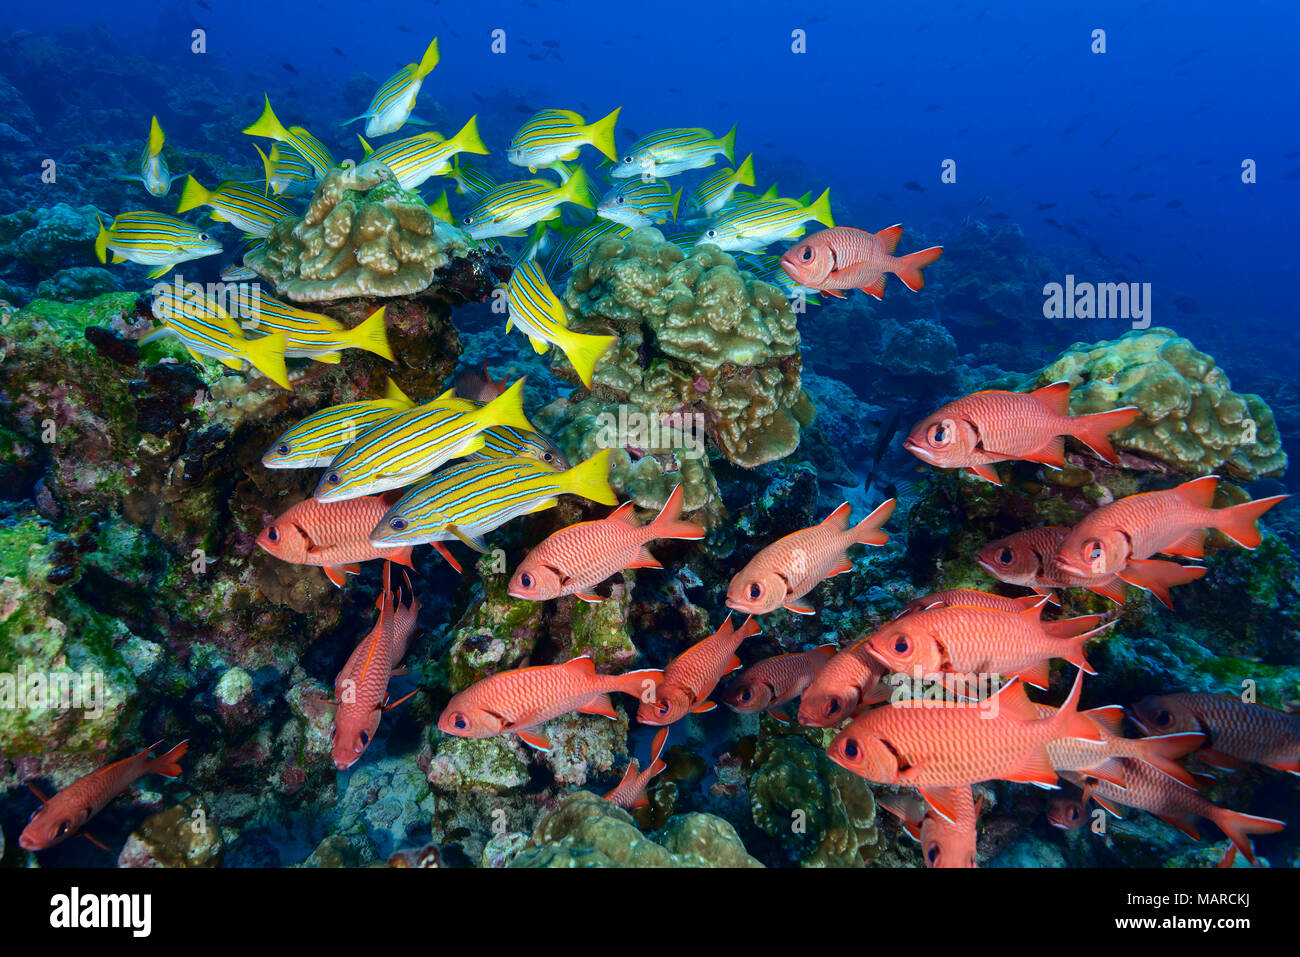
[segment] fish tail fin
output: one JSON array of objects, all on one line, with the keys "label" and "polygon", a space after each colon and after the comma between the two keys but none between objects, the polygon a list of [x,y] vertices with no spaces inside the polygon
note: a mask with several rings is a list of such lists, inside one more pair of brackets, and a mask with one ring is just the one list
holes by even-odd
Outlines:
[{"label": "fish tail fin", "polygon": [[[473,114],[459,132],[454,135],[451,142],[460,152],[470,153],[483,155],[489,152],[480,135],[477,125],[477,115]],[[455,169],[459,170],[458,163]]]},{"label": "fish tail fin", "polygon": [[435,37],[428,46],[419,63],[415,72],[415,79],[422,79],[426,76],[438,65],[440,58],[439,54],[437,37]]},{"label": "fish tail fin", "polygon": [[1061,651],[1061,657],[1084,672],[1095,675],[1096,671],[1086,659],[1084,645],[1095,636],[1096,631],[1089,631],[1065,640],[1065,646]]},{"label": "fish tail fin", "polygon": [[526,416],[523,407],[523,390],[526,377],[518,380],[502,394],[485,405],[479,410],[480,420],[484,427],[507,426],[529,432],[536,431]]},{"label": "fish tail fin", "polygon": [[390,377],[386,383],[384,394],[384,399],[400,402],[409,408],[414,406],[414,402],[407,397],[397,384],[395,380]]},{"label": "fish tail fin", "polygon": [[720,141],[719,145],[729,163],[734,163],[736,125],[734,123],[732,127],[729,131]]},{"label": "fish tail fin", "polygon": [[592,146],[613,162],[619,158],[615,148],[615,125],[622,107],[618,107],[606,116],[588,126],[588,131]]},{"label": "fish tail fin", "polygon": [[738,643],[748,638],[758,636],[761,632],[761,627],[753,615],[749,615],[739,629],[733,629],[731,637]]},{"label": "fish tail fin", "polygon": [[252,124],[241,132],[249,135],[260,136],[276,140],[282,140],[286,138],[288,132],[273,112],[268,96],[264,93],[264,109],[260,117]]},{"label": "fish tail fin", "polygon": [[[1101,615],[1086,615],[1052,621],[1041,620],[1042,630],[1053,637],[1065,639],[1074,638],[1096,627],[1103,620]],[[1041,615],[1043,606],[1041,602],[1033,605],[1027,611],[1032,610],[1036,617]],[[1040,596],[1027,596],[1035,599]]]},{"label": "fish tail fin", "polygon": [[179,762],[182,757],[188,752],[189,742],[187,738],[164,754],[151,759],[148,765],[148,773],[157,773],[172,778],[178,777],[184,772]]},{"label": "fish tail fin", "polygon": [[292,391],[285,364],[285,352],[287,345],[287,339],[281,331],[270,335],[255,339],[245,339],[243,346],[244,354],[252,366],[278,385],[287,390]]},{"label": "fish tail fin", "polygon": [[442,190],[436,199],[427,204],[430,213],[436,217],[450,224],[453,222],[446,190]]},{"label": "fish tail fin", "polygon": [[579,206],[590,209],[594,207],[589,192],[587,175],[584,168],[579,165],[574,168],[573,173],[560,189],[561,200],[571,202]]},{"label": "fish tail fin", "polygon": [[1198,732],[1165,735],[1139,739],[1141,760],[1165,774],[1194,789],[1198,786],[1197,780],[1177,761],[1204,745],[1205,736]]},{"label": "fish tail fin", "polygon": [[750,153],[736,170],[736,184],[751,187],[755,186],[755,181],[753,163],[753,157]]},{"label": "fish tail fin", "polygon": [[1100,725],[1086,714],[1079,711],[1078,706],[1083,684],[1084,670],[1079,668],[1070,693],[1063,705],[1050,719],[1055,723],[1057,737],[1078,738],[1088,741],[1099,742],[1103,740],[1103,733]]},{"label": "fish tail fin", "polygon": [[669,219],[675,221],[677,217],[682,191],[680,187],[674,194],[672,194]]},{"label": "fish tail fin", "polygon": [[706,534],[700,526],[680,519],[684,498],[684,488],[680,484],[674,488],[660,514],[646,527],[652,538],[700,539]]},{"label": "fish tail fin", "polygon": [[192,175],[188,175],[186,179],[176,212],[182,213],[206,204],[211,199],[211,193],[198,182]]},{"label": "fish tail fin", "polygon": [[879,506],[861,521],[851,529],[850,533],[854,542],[858,544],[873,545],[885,545],[889,540],[889,533],[882,531],[881,526],[891,517],[896,505],[896,499],[891,498]]},{"label": "fish tail fin", "polygon": [[363,159],[367,160],[374,154],[374,149],[364,137],[358,134],[357,137],[363,149]]},{"label": "fish tail fin", "polygon": [[391,362],[395,361],[386,336],[385,315],[385,307],[382,306],[371,315],[348,333],[348,340],[352,346],[378,355]]},{"label": "fish tail fin", "polygon": [[1216,528],[1245,548],[1254,549],[1260,545],[1262,537],[1256,522],[1263,514],[1289,496],[1284,494],[1255,500],[1236,505],[1215,512]]},{"label": "fish tail fin", "polygon": [[648,690],[653,692],[654,687],[662,683],[664,679],[664,671],[657,669],[641,669],[608,676],[612,683],[609,689],[618,691],[645,700],[644,692]]},{"label": "fish tail fin", "polygon": [[156,116],[152,116],[151,120],[148,151],[150,156],[155,156],[159,154],[163,148],[165,139],[163,131],[158,121]]},{"label": "fish tail fin", "polygon": [[919,291],[925,285],[921,269],[939,259],[943,251],[943,247],[936,246],[905,255],[897,258],[893,271],[907,286],[913,292]]},{"label": "fish tail fin", "polygon": [[1287,826],[1285,821],[1255,816],[1223,808],[1216,808],[1212,813],[1212,819],[1253,866],[1257,863],[1250,838],[1251,834],[1267,834],[1279,832]]},{"label": "fish tail fin", "polygon": [[1126,427],[1134,422],[1142,412],[1138,407],[1132,406],[1076,417],[1072,423],[1071,435],[1086,445],[1107,463],[1114,464],[1118,461],[1115,451],[1108,438],[1110,434]]},{"label": "fish tail fin", "polygon": [[[261,150],[260,146],[254,144],[255,149],[259,155],[263,164],[265,181],[264,195],[270,196],[273,191],[272,180],[274,165],[274,160]],[[271,152],[273,157],[275,153],[275,149],[273,145]]]},{"label": "fish tail fin", "polygon": [[613,343],[618,339],[614,336],[592,335],[570,332],[566,329],[563,333],[557,332],[557,337],[563,350],[585,387],[590,389],[596,365]]},{"label": "fish tail fin", "polygon": [[617,504],[617,499],[608,482],[609,458],[613,450],[605,449],[561,474],[563,491],[575,495],[603,504],[612,506]]},{"label": "fish tail fin", "polygon": [[834,221],[830,205],[829,187],[808,207],[808,214],[817,221],[828,227],[834,227]]},{"label": "fish tail fin", "polygon": [[101,263],[107,263],[107,244],[109,237],[109,231],[104,225],[97,211],[96,212],[96,218],[99,226],[99,230],[95,240],[94,247],[96,256]]}]

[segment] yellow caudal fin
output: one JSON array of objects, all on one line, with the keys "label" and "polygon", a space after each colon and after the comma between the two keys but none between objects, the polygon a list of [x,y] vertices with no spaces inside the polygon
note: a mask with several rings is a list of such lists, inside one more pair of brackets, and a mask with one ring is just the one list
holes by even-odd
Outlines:
[{"label": "yellow caudal fin", "polygon": [[384,394],[385,399],[391,401],[401,403],[408,408],[414,407],[414,402],[410,399],[404,393],[393,379],[389,378],[387,381]]},{"label": "yellow caudal fin", "polygon": [[373,155],[374,151],[373,147],[358,133],[358,137],[363,149],[363,159],[368,160]]},{"label": "yellow caudal fin", "polygon": [[829,188],[827,188],[816,201],[807,207],[809,215],[817,221],[828,227],[834,226],[829,197]]},{"label": "yellow caudal fin", "polygon": [[444,189],[435,200],[427,204],[429,210],[432,215],[450,224],[453,223],[452,215],[449,207],[449,203],[446,191]]},{"label": "yellow caudal fin", "polygon": [[471,116],[471,117],[460,131],[455,134],[450,142],[457,152],[463,152],[483,155],[488,154],[489,150],[483,142],[477,127],[477,114]]},{"label": "yellow caudal fin", "polygon": [[617,499],[608,481],[610,449],[605,449],[563,473],[561,482],[563,491],[606,505],[617,505]]},{"label": "yellow caudal fin", "polygon": [[617,339],[617,336],[589,335],[565,331],[556,335],[558,343],[577,373],[584,386],[590,390],[596,364]]},{"label": "yellow caudal fin", "polygon": [[669,219],[675,221],[677,217],[682,190],[680,187],[679,190],[672,194]]},{"label": "yellow caudal fin", "polygon": [[733,125],[729,132],[720,140],[719,145],[725,155],[728,162],[734,163],[734,145],[737,126]]},{"label": "yellow caudal fin", "polygon": [[250,135],[259,136],[282,141],[287,139],[288,132],[283,126],[274,113],[268,98],[264,93],[264,110],[260,117],[252,124],[241,132]]},{"label": "yellow caudal fin", "polygon": [[286,338],[282,332],[277,332],[271,335],[256,339],[245,339],[243,343],[243,353],[253,367],[282,388],[292,391],[292,387],[289,382],[284,355],[287,344]]},{"label": "yellow caudal fin", "polygon": [[591,145],[612,161],[618,160],[618,156],[615,146],[615,126],[621,107],[614,109],[610,114],[587,127]]},{"label": "yellow caudal fin", "polygon": [[484,429],[499,426],[507,426],[531,432],[536,431],[525,415],[522,403],[525,378],[520,378],[509,389],[477,411]]},{"label": "yellow caudal fin", "polygon": [[148,152],[150,156],[157,156],[161,151],[164,145],[164,134],[158,121],[156,116],[152,116],[151,121]]},{"label": "yellow caudal fin", "polygon": [[272,177],[274,165],[273,157],[277,154],[274,145],[271,151],[271,157],[264,153],[258,145],[254,144],[255,149],[258,153],[263,163],[265,182],[264,195],[269,196],[275,191],[272,185]]},{"label": "yellow caudal fin", "polygon": [[95,253],[98,259],[102,263],[107,263],[107,245],[109,237],[109,232],[102,223],[102,220],[96,211],[96,217],[99,227],[99,231],[96,237],[94,245]]},{"label": "yellow caudal fin", "polygon": [[440,59],[439,54],[437,37],[435,37],[428,46],[421,60],[417,66],[415,73],[415,79],[421,80],[431,72],[438,64]]},{"label": "yellow caudal fin", "polygon": [[211,193],[199,183],[193,176],[189,175],[186,180],[176,212],[182,213],[206,204],[210,201]]},{"label": "yellow caudal fin", "polygon": [[577,166],[570,177],[559,190],[559,196],[562,201],[567,201],[586,208],[594,208],[589,192],[587,175],[583,166]]},{"label": "yellow caudal fin", "polygon": [[736,180],[737,184],[751,187],[755,185],[752,153],[746,157],[736,172]]},{"label": "yellow caudal fin", "polygon": [[347,340],[352,347],[364,350],[380,356],[391,362],[394,358],[386,336],[385,317],[385,307],[381,307],[348,333]]}]

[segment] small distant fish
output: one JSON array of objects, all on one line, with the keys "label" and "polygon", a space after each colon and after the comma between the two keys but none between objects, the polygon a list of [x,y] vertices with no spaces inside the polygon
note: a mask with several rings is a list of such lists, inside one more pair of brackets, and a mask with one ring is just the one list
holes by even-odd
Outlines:
[{"label": "small distant fish", "polygon": [[797,283],[837,297],[844,297],[840,290],[858,289],[879,300],[883,297],[887,273],[894,273],[913,293],[924,287],[924,280],[921,270],[939,259],[944,247],[937,246],[900,256],[893,255],[904,230],[900,224],[875,233],[848,227],[837,227],[818,231],[785,252],[781,259],[782,267]]},{"label": "small distant fish", "polygon": [[801,599],[823,580],[853,570],[846,551],[855,544],[882,546],[888,542],[889,535],[880,529],[893,512],[895,501],[890,499],[878,507],[859,523],[851,525],[850,506],[845,502],[821,523],[790,534],[763,548],[729,583],[726,601],[728,607],[744,613],[759,615],[768,613],[782,607],[799,614],[814,614],[813,609]]},{"label": "small distant fish", "polygon": [[515,133],[507,150],[507,161],[515,165],[527,167],[531,173],[562,160],[567,161],[578,159],[581,145],[591,145],[613,162],[618,158],[615,145],[615,125],[621,108],[615,108],[610,114],[588,125],[580,114],[567,110],[549,109],[538,112]]},{"label": "small distant fish", "polygon": [[803,693],[821,670],[834,656],[837,650],[835,644],[824,644],[803,652],[777,655],[763,660],[747,668],[732,681],[720,697],[727,707],[740,714],[753,714],[765,711],[781,723],[789,725],[790,721],[782,706]]},{"label": "small distant fish", "polygon": [[214,9],[204,0],[196,0],[196,4],[203,9],[210,11]]},{"label": "small distant fish", "polygon": [[284,70],[292,74],[297,75],[299,74],[299,70],[291,64],[287,62],[281,62],[280,65]]},{"label": "small distant fish", "polygon": [[1148,199],[1154,197],[1156,194],[1152,192],[1140,192],[1132,194],[1128,197],[1128,201],[1133,202]]},{"label": "small distant fish", "polygon": [[632,671],[617,675],[597,674],[591,657],[584,655],[562,664],[527,667],[502,672],[485,678],[453,696],[438,719],[439,730],[459,737],[484,738],[513,733],[530,746],[545,752],[551,751],[550,741],[535,729],[556,717],[573,712],[617,718],[609,694],[617,691],[638,698],[662,679],[663,672],[651,669]]},{"label": "small distant fish", "polygon": [[[718,139],[708,130],[700,128],[681,128],[661,130],[638,140],[610,170],[610,175],[615,178],[637,177],[646,174],[659,178],[668,177],[684,171],[711,166],[715,162],[714,157],[720,154],[730,163],[734,162],[734,143],[736,130],[734,126],[727,134]],[[632,135],[626,128],[625,133]]]},{"label": "small distant fish", "polygon": [[331,46],[331,51],[340,56],[347,56],[347,54],[336,46]]},{"label": "small distant fish", "polygon": [[658,517],[643,525],[637,523],[633,502],[627,502],[603,519],[578,523],[555,532],[530,551],[511,577],[507,590],[512,597],[534,601],[542,601],[572,594],[587,602],[601,601],[593,589],[620,570],[631,568],[662,568],[646,548],[647,543],[660,539],[702,539],[705,533],[700,526],[680,519],[684,493],[680,485],[673,490]]},{"label": "small distant fish", "polygon": [[943,103],[931,103],[922,108],[922,112],[933,112],[943,109]]},{"label": "small distant fish", "polygon": [[222,246],[206,233],[182,220],[163,214],[146,211],[120,213],[107,228],[100,219],[94,246],[97,258],[102,263],[108,262],[110,251],[114,263],[129,261],[156,267],[147,274],[150,279],[160,278],[180,263],[218,254],[222,251]]},{"label": "small distant fish", "polygon": [[387,80],[375,94],[365,112],[346,121],[343,125],[347,125],[361,119],[366,119],[365,135],[372,138],[396,132],[409,120],[424,79],[439,63],[439,54],[436,37],[430,42],[419,63],[409,63]]},{"label": "small distant fish", "polygon": [[1189,297],[1183,296],[1173,298],[1173,303],[1180,311],[1190,315],[1199,313],[1199,308],[1196,302]]},{"label": "small distant fish", "polygon": [[138,178],[150,194],[156,197],[164,196],[169,192],[171,184],[184,174],[170,174],[162,153],[165,137],[156,116],[151,118],[149,139],[140,156]]},{"label": "small distant fish", "polygon": [[745,639],[760,634],[760,627],[751,615],[738,629],[733,626],[730,613],[721,627],[709,637],[698,642],[671,660],[665,668],[661,680],[657,682],[653,699],[642,697],[637,712],[637,720],[643,724],[662,726],[674,723],[690,713],[704,713],[717,706],[708,699],[723,676],[742,667],[734,652]]},{"label": "small distant fish", "polygon": [[618,785],[604,796],[606,800],[630,810],[648,806],[649,802],[645,792],[649,782],[667,768],[667,764],[662,759],[662,754],[667,738],[669,729],[665,727],[655,734],[651,744],[651,760],[644,771],[638,772],[638,764],[635,758],[631,759],[628,767]]},{"label": "small distant fish", "polygon": [[1180,200],[1174,199],[1165,203],[1164,208],[1169,209],[1175,209],[1181,207],[1184,203]]},{"label": "small distant fish", "polygon": [[161,745],[159,741],[133,756],[114,763],[83,776],[47,800],[34,786],[33,791],[42,803],[19,836],[19,846],[28,851],[44,851],[81,832],[101,849],[109,849],[82,830],[87,822],[142,776],[153,772],[173,779],[184,773],[178,761],[188,752],[188,741],[184,741],[164,754],[154,757],[153,752]]},{"label": "small distant fish", "polygon": [[1037,211],[1042,211],[1053,208],[1057,206],[1057,202],[1034,201],[1034,209]]},{"label": "small distant fish", "polygon": [[1019,156],[1032,147],[1033,143],[1026,143],[1014,148],[1011,152],[1011,156]]},{"label": "small distant fish", "polygon": [[904,188],[910,191],[922,193],[926,191],[924,186],[915,181],[907,181],[902,184]]}]

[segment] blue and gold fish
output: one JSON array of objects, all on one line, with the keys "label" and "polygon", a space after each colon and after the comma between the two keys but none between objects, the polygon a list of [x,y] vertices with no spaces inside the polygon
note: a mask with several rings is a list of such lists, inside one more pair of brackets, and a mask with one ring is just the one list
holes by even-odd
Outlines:
[{"label": "blue and gold fish", "polygon": [[584,386],[590,388],[595,365],[616,340],[617,336],[600,336],[575,333],[568,329],[568,319],[564,307],[550,287],[537,263],[528,261],[515,269],[506,285],[509,311],[506,329],[516,326],[527,335],[536,352],[543,354],[552,343],[560,348],[573,366]]},{"label": "blue and gold fish", "polygon": [[539,111],[516,132],[508,147],[507,160],[514,165],[526,167],[532,172],[560,161],[577,159],[582,145],[591,145],[612,161],[617,159],[614,140],[615,124],[621,108],[616,108],[609,115],[589,125],[580,114],[566,110],[550,109]]},{"label": "blue and gold fish", "polygon": [[721,154],[730,162],[734,162],[734,142],[736,130],[734,126],[724,137],[717,138],[710,131],[700,128],[667,129],[649,135],[636,142],[612,168],[610,175],[616,178],[638,177],[646,174],[659,178],[667,177],[685,171],[713,165],[715,156]]},{"label": "blue and gold fish", "polygon": [[588,179],[582,168],[578,167],[568,181],[558,186],[547,180],[523,180],[502,185],[479,198],[478,202],[461,220],[462,226],[475,240],[500,236],[523,236],[528,228],[541,221],[560,217],[559,206],[566,202],[587,208],[593,207],[588,191]]},{"label": "blue and gold fish", "polygon": [[141,340],[142,345],[166,336],[178,337],[194,358],[208,357],[216,359],[229,368],[240,371],[246,361],[280,387],[291,390],[284,359],[286,340],[281,332],[259,338],[247,338],[221,305],[198,285],[176,283],[164,286],[153,298],[152,313],[163,326]]},{"label": "blue and gold fish", "polygon": [[461,163],[459,155],[452,159],[451,169],[446,175],[454,179],[457,185],[457,194],[469,198],[474,199],[487,194],[501,185],[497,180],[480,167],[473,164]]},{"label": "blue and gold fish", "polygon": [[425,77],[436,67],[439,61],[438,42],[436,37],[431,41],[419,63],[409,63],[387,80],[375,94],[365,113],[346,121],[345,125],[366,118],[365,136],[373,138],[395,132],[411,119],[411,113]]},{"label": "blue and gold fish", "polygon": [[674,193],[669,185],[661,180],[629,179],[617,185],[600,201],[596,211],[599,217],[634,228],[660,223],[676,218],[681,192],[680,188]]},{"label": "blue and gold fish", "polygon": [[598,242],[607,237],[622,237],[631,233],[631,228],[608,219],[597,218],[584,227],[559,227],[558,232],[565,237],[562,242],[551,249],[545,257],[545,272],[548,277],[558,277],[585,263]]},{"label": "blue and gold fish", "polygon": [[273,143],[268,155],[255,145],[264,165],[267,194],[280,195],[296,196],[312,192],[320,177],[310,162],[289,144]]},{"label": "blue and gold fish", "polygon": [[696,241],[697,245],[712,244],[723,250],[734,251],[759,251],[774,241],[797,238],[805,234],[804,224],[813,220],[829,227],[834,225],[827,188],[816,201],[810,204],[804,199],[779,198],[769,201],[747,202],[720,215],[709,228],[702,232]]},{"label": "blue and gold fish", "polygon": [[287,144],[309,164],[316,178],[322,177],[337,165],[326,147],[305,128],[297,126],[286,128],[278,119],[273,111],[268,97],[264,96],[264,110],[260,117],[242,132],[249,135],[267,138]]},{"label": "blue and gold fish", "polygon": [[129,261],[156,267],[148,273],[150,279],[159,278],[179,263],[221,253],[221,245],[200,229],[172,216],[148,211],[135,211],[118,215],[108,228],[100,221],[94,252],[101,263],[107,262],[110,251],[114,263]]},{"label": "blue and gold fish", "polygon": [[755,183],[753,166],[751,153],[736,169],[724,168],[706,178],[696,189],[689,200],[691,209],[710,216],[715,214],[732,199],[738,186],[754,187]]},{"label": "blue and gold fish", "polygon": [[407,397],[393,381],[388,380],[384,398],[358,401],[332,406],[308,416],[276,439],[262,458],[264,467],[283,469],[327,466],[344,448],[374,426],[396,415],[414,408],[415,403]]},{"label": "blue and gold fish", "polygon": [[140,156],[138,178],[150,194],[156,197],[165,196],[169,191],[171,184],[185,173],[170,174],[162,153],[165,137],[156,116],[152,116],[149,139]]},{"label": "blue and gold fish", "polygon": [[452,170],[451,159],[461,153],[485,154],[489,152],[478,133],[476,116],[472,116],[463,128],[449,140],[432,131],[397,141],[375,151],[365,140],[361,141],[367,160],[378,160],[390,168],[397,177],[399,185],[406,189],[414,189],[434,175],[449,175]]},{"label": "blue and gold fish", "polygon": [[212,209],[211,216],[214,220],[230,223],[247,234],[263,238],[269,235],[273,226],[280,220],[294,215],[294,211],[276,200],[264,195],[264,191],[227,181],[211,191],[206,189],[192,176],[188,176],[176,212],[181,213],[205,205]]},{"label": "blue and gold fish", "polygon": [[297,308],[272,297],[258,289],[250,298],[247,315],[241,315],[241,325],[246,330],[264,332],[280,331],[285,335],[287,342],[285,356],[308,358],[327,363],[339,363],[341,350],[352,348],[368,351],[390,361],[395,361],[386,337],[385,307],[381,307],[351,330],[331,317]]}]

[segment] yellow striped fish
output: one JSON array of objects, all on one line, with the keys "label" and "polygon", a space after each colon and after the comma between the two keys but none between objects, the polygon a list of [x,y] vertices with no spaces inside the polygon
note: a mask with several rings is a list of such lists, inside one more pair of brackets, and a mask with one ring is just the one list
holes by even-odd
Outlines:
[{"label": "yellow striped fish", "polygon": [[752,158],[752,153],[735,169],[725,168],[711,175],[701,182],[692,195],[690,203],[692,208],[707,215],[714,215],[731,200],[738,186],[754,186],[755,182]]},{"label": "yellow striped fish", "polygon": [[483,431],[484,447],[466,457],[471,460],[513,458],[533,458],[546,467],[559,471],[570,468],[567,458],[551,440],[541,433],[525,431],[506,426],[499,426]]},{"label": "yellow striped fish", "polygon": [[698,237],[696,244],[712,244],[723,250],[736,251],[760,251],[774,241],[796,238],[805,234],[804,224],[814,220],[828,227],[834,226],[827,188],[816,201],[810,204],[803,198],[798,199],[780,198],[769,201],[746,202],[718,217],[713,224]]},{"label": "yellow striped fish", "polygon": [[714,155],[721,154],[731,163],[734,159],[735,126],[724,136],[716,139],[709,130],[698,128],[680,128],[657,131],[638,140],[612,168],[609,174],[614,178],[627,178],[647,174],[661,179],[688,170],[706,167],[714,164]]},{"label": "yellow striped fish", "polygon": [[314,189],[319,177],[312,165],[295,149],[287,144],[273,143],[269,153],[264,153],[255,143],[255,148],[262,160],[265,173],[267,194],[296,196],[311,193]]},{"label": "yellow striped fish", "polygon": [[526,334],[537,353],[544,353],[550,343],[558,346],[569,360],[585,387],[590,388],[595,365],[618,337],[579,334],[568,330],[568,318],[563,305],[551,290],[537,262],[527,262],[516,268],[506,286],[509,311],[506,332],[515,324]]},{"label": "yellow striped fish", "polygon": [[451,168],[447,174],[457,183],[457,195],[475,198],[485,195],[498,187],[500,183],[482,168],[471,164],[462,164],[458,155],[452,161]]},{"label": "yellow striped fish", "polygon": [[248,316],[241,316],[243,329],[250,330],[283,332],[287,340],[286,356],[310,358],[320,362],[339,363],[339,352],[344,349],[355,348],[373,353],[392,362],[394,358],[386,336],[385,307],[381,307],[351,330],[331,317],[297,308],[267,295],[258,288],[250,298]]},{"label": "yellow striped fish", "polygon": [[296,126],[285,128],[273,112],[269,99],[264,94],[264,111],[257,121],[242,131],[244,134],[272,139],[290,146],[309,164],[318,179],[337,166],[326,147],[306,129]]},{"label": "yellow striped fish", "polygon": [[261,458],[266,468],[307,468],[327,466],[342,449],[377,424],[414,407],[415,403],[404,395],[398,386],[390,378],[383,398],[346,403],[327,408],[309,416],[281,435]]},{"label": "yellow striped fish", "polygon": [[597,206],[597,216],[633,228],[654,224],[676,219],[681,193],[679,188],[675,193],[665,181],[652,179],[632,179],[624,181],[612,188]]},{"label": "yellow striped fish", "polygon": [[187,178],[176,212],[181,213],[202,206],[212,207],[211,219],[229,223],[247,234],[264,238],[270,235],[271,229],[279,220],[294,215],[293,210],[274,199],[265,196],[262,191],[228,181],[212,190],[205,189],[192,175]]},{"label": "yellow striped fish", "polygon": [[459,539],[479,551],[485,550],[481,536],[522,515],[554,507],[560,494],[572,494],[609,506],[618,502],[608,483],[608,462],[611,450],[606,449],[568,470],[556,472],[528,457],[452,463],[408,491],[384,516],[371,533],[370,542],[378,548]]},{"label": "yellow striped fish", "polygon": [[163,326],[141,340],[141,345],[168,335],[178,337],[196,361],[205,356],[216,359],[229,368],[242,372],[244,360],[282,388],[291,390],[284,360],[286,341],[282,332],[255,339],[245,338],[238,325],[217,302],[196,285],[174,283],[163,287],[153,298],[152,313]]},{"label": "yellow striped fish", "polygon": [[508,147],[507,160],[514,165],[526,167],[532,172],[560,161],[577,159],[581,145],[591,145],[612,161],[618,159],[614,140],[615,126],[621,106],[598,121],[588,124],[581,115],[573,111],[552,109],[539,111],[516,132]]},{"label": "yellow striped fish", "polygon": [[110,251],[114,263],[129,261],[157,267],[148,273],[150,279],[159,278],[179,263],[221,253],[222,246],[201,229],[168,215],[146,211],[119,214],[108,228],[99,219],[99,230],[95,242],[95,253],[101,263],[107,262]]},{"label": "yellow striped fish", "polygon": [[164,196],[169,192],[171,184],[184,174],[171,175],[164,159],[161,155],[165,140],[163,132],[156,116],[152,116],[149,139],[140,157],[138,178],[150,194],[156,197]]},{"label": "yellow striped fish", "polygon": [[359,137],[367,159],[377,159],[392,170],[401,186],[406,189],[414,189],[434,175],[449,175],[452,171],[451,158],[461,153],[488,154],[488,150],[482,141],[477,128],[477,119],[475,114],[457,134],[448,140],[432,131],[394,142],[378,150],[373,150],[366,140]]},{"label": "yellow striped fish", "polygon": [[346,125],[361,119],[366,119],[365,136],[376,137],[396,132],[411,118],[411,113],[425,77],[436,67],[440,59],[436,36],[431,42],[419,62],[408,64],[387,80],[375,94],[365,113],[342,124]]},{"label": "yellow striped fish", "polygon": [[594,208],[588,188],[588,179],[584,169],[577,167],[570,178],[560,186],[543,179],[517,181],[499,186],[478,199],[478,203],[461,221],[462,227],[476,240],[500,236],[521,236],[537,222],[560,217],[559,206],[566,201],[587,208]]},{"label": "yellow striped fish", "polygon": [[503,425],[536,432],[526,417],[522,408],[523,378],[487,405],[478,407],[449,393],[379,424],[362,435],[339,452],[318,484],[315,497],[322,501],[340,501],[404,486],[429,473],[450,459],[477,451],[484,446],[483,430]]}]

